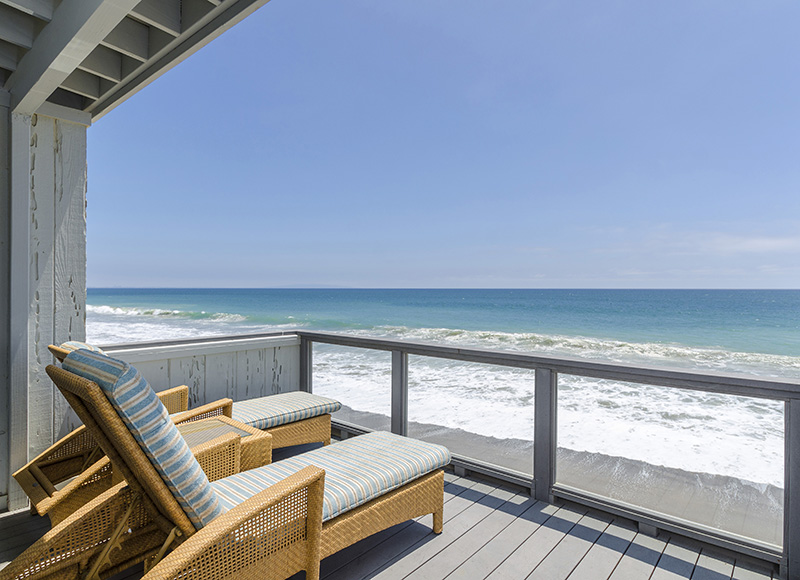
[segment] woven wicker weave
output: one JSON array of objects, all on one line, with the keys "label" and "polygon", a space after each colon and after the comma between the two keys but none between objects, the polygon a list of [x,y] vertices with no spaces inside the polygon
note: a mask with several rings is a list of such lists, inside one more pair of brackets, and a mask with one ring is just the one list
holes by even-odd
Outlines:
[{"label": "woven wicker weave", "polygon": [[320,546],[319,542],[322,511],[323,473],[313,468],[306,468],[293,476],[265,490],[216,519],[176,549],[143,578],[149,580],[212,578],[236,578],[240,580],[283,579],[304,568],[308,579],[319,579]]},{"label": "woven wicker weave", "polygon": [[279,426],[266,430],[266,432],[272,435],[272,445],[274,449],[303,444],[320,442],[326,445],[330,444],[331,436],[331,414],[325,414],[307,419]]},{"label": "woven wicker weave", "polygon": [[[285,578],[304,568],[307,578],[318,579],[320,559],[379,531],[408,519],[432,513],[434,533],[443,530],[443,471],[437,470],[322,524],[323,471],[311,466],[258,494],[217,518],[197,532],[97,385],[50,364],[46,370],[119,473],[127,481],[115,485],[67,517],[0,572],[0,579],[107,577],[141,561],[154,566],[146,576],[147,580],[166,578]],[[241,450],[238,436],[227,434],[192,450],[205,469],[221,475],[237,468]],[[221,450],[232,448],[233,461],[219,457]],[[178,547],[158,564],[158,557],[177,543]]]},{"label": "woven wicker weave", "polygon": [[[236,433],[241,435],[241,470],[247,470],[262,466],[271,462],[273,441],[273,436],[268,433],[241,423],[225,416],[214,416],[201,421],[189,421],[178,424],[178,429],[190,446],[194,444],[194,440],[206,440],[212,437],[217,433]],[[211,479],[207,470],[206,475]]]},{"label": "woven wicker weave", "polygon": [[[0,572],[0,579],[106,577],[139,562],[154,563],[156,555],[196,534],[196,530],[98,386],[63,369],[50,365],[47,372],[94,437],[114,467],[125,479],[70,515]],[[251,549],[245,568],[258,568],[267,560],[272,567],[278,561],[283,563],[276,576],[262,576],[284,578],[305,569],[309,578],[318,577],[320,522],[324,471],[310,467],[283,482],[282,486],[258,495],[258,500],[244,502],[240,508],[217,517],[208,528],[233,530],[237,526],[258,531],[255,552]],[[233,470],[237,470],[240,457],[239,437],[229,434],[192,449],[201,464],[214,467],[220,450],[232,447],[234,453]],[[266,551],[261,537],[270,538],[277,534],[286,537]],[[279,492],[293,499],[268,503]],[[247,514],[256,513],[255,524],[249,524]],[[198,578],[220,577],[216,574],[202,573]],[[299,502],[308,506],[308,513],[297,508]],[[218,460],[230,468],[230,457]],[[266,530],[264,522],[268,522],[272,531]],[[218,473],[226,474],[224,465]],[[284,530],[294,530],[286,536]]]},{"label": "woven wicker weave", "polygon": [[[103,457],[102,451],[90,432],[84,426],[80,426],[33,459],[12,475],[30,499],[32,510],[41,515],[48,515],[53,526],[87,501],[110,487],[110,480],[100,484],[96,482],[97,461]],[[272,428],[265,432],[274,435],[269,449],[265,441],[246,441],[242,450],[241,468],[246,470],[271,462],[271,449],[303,444],[320,442],[326,445],[330,443],[331,431],[331,416],[327,414]],[[156,393],[177,424],[212,418],[231,417],[233,401],[224,399],[188,410],[188,387],[183,385]],[[57,360],[63,361],[70,351],[51,344],[48,348]],[[73,478],[67,487],[57,489],[58,484]],[[254,429],[238,424],[240,428],[256,433]],[[95,470],[88,471],[91,465]]]},{"label": "woven wicker weave", "polygon": [[[53,526],[85,503],[110,487],[111,479],[101,484],[97,482],[99,467],[98,463],[105,456],[90,430],[81,425],[14,473],[14,477],[30,500],[32,509],[40,515],[48,515]],[[190,410],[185,409],[188,402],[188,387],[184,385],[156,393],[170,413],[178,413],[174,417],[177,423],[188,422],[207,416],[230,417],[232,405],[231,399],[225,399]],[[265,451],[253,450],[253,466]],[[58,484],[73,478],[68,484],[57,489]],[[270,460],[265,458],[259,465]],[[115,483],[121,479],[116,478]]]}]

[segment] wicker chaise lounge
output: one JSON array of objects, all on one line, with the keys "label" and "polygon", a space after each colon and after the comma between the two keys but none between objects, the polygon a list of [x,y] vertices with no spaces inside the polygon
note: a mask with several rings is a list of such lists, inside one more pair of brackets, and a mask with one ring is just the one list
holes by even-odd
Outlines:
[{"label": "wicker chaise lounge", "polygon": [[[177,425],[218,416],[225,416],[271,434],[273,449],[310,443],[330,444],[331,414],[342,407],[338,401],[304,392],[293,392],[236,402],[224,399],[188,410],[188,387],[184,385],[162,391],[157,394]],[[79,426],[12,474],[30,500],[32,509],[40,515],[48,515],[54,525],[111,486],[109,461],[102,462],[103,453],[91,433],[83,426]],[[103,354],[102,350],[82,342],[71,341],[58,346],[50,345],[49,350],[61,362],[73,350],[85,349]],[[58,486],[67,480],[72,480],[65,486]]]},{"label": "wicker chaise lounge", "polygon": [[[232,464],[229,475],[210,484],[153,391],[130,365],[85,350],[68,355],[63,369],[50,365],[46,370],[125,480],[65,519],[0,573],[0,580],[34,577],[106,577],[144,560],[151,579],[181,577],[231,577],[284,578],[304,568],[308,578],[317,578],[319,559],[383,529],[418,516],[433,514],[433,532],[441,532],[443,512],[443,474],[440,468],[450,461],[446,448],[386,433],[370,433],[246,472],[236,473],[239,437],[229,434],[195,452],[202,464]],[[177,545],[175,551],[158,564],[160,558]]]}]

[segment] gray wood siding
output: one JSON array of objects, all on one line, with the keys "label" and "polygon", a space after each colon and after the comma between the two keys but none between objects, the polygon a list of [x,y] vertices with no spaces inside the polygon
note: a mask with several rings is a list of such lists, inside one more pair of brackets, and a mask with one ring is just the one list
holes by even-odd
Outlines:
[{"label": "gray wood siding", "polygon": [[300,340],[294,336],[280,336],[247,341],[227,340],[203,344],[174,345],[143,348],[119,347],[107,347],[109,354],[127,361],[135,366],[157,391],[174,386],[186,384],[189,388],[189,406],[193,407],[222,398],[244,400],[284,392],[299,390]]}]

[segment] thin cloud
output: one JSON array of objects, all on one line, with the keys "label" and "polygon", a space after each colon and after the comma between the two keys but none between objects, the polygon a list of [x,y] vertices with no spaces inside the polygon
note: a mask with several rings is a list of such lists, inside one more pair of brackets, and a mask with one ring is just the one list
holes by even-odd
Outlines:
[{"label": "thin cloud", "polygon": [[655,244],[680,253],[699,254],[721,254],[725,255],[750,254],[800,253],[800,236],[775,236],[753,235],[740,235],[724,233],[694,233],[692,234],[682,234],[679,239],[668,240],[660,235],[658,240],[653,240]]}]

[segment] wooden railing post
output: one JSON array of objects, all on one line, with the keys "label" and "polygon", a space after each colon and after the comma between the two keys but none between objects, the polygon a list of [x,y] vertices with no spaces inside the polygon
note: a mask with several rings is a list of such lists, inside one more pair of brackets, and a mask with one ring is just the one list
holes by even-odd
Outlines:
[{"label": "wooden railing post", "polygon": [[392,350],[392,385],[391,408],[391,432],[401,435],[407,435],[408,427],[408,353],[398,350]]},{"label": "wooden railing post", "polygon": [[313,362],[312,349],[313,342],[301,336],[300,349],[299,390],[308,392],[312,392],[313,374]]},{"label": "wooden railing post", "polygon": [[557,439],[556,435],[557,385],[557,374],[549,369],[537,368],[535,372],[534,421],[534,461],[535,499],[542,501],[551,502],[551,490],[555,480],[555,467]]},{"label": "wooden railing post", "polygon": [[781,577],[790,580],[800,580],[800,522],[800,400],[789,399],[785,403],[785,427],[784,431],[785,447],[784,506],[783,558],[781,564]]}]

